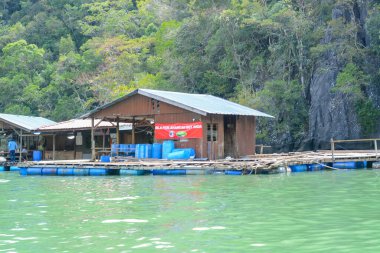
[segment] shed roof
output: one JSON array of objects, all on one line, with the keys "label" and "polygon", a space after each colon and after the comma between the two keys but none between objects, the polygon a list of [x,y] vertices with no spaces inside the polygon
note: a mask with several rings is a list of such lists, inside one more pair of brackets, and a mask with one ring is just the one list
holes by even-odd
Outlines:
[{"label": "shed roof", "polygon": [[[67,131],[71,131],[86,130],[91,129],[92,124],[91,119],[72,119],[70,120],[56,123],[51,125],[45,126],[40,127],[38,130],[44,132],[50,132],[57,131],[55,132],[63,131],[61,132]],[[97,119],[93,121],[96,126],[97,124],[97,128],[116,128],[116,123],[105,121],[99,122],[101,121]],[[127,130],[132,128],[132,124],[128,123],[119,123],[119,127],[120,126]]]},{"label": "shed roof", "polygon": [[81,117],[88,117],[95,113],[111,106],[115,104],[124,100],[133,95],[138,94],[164,102],[202,115],[212,114],[231,115],[253,116],[257,116],[273,118],[273,116],[267,114],[242,105],[217,97],[211,95],[203,94],[194,94],[177,92],[146,89],[138,89],[114,101],[97,108]]},{"label": "shed roof", "polygon": [[26,131],[30,132],[37,129],[42,126],[46,125],[50,125],[55,123],[57,123],[53,121],[42,117],[29,116],[17,115],[0,113],[0,121],[2,121],[10,125]]}]

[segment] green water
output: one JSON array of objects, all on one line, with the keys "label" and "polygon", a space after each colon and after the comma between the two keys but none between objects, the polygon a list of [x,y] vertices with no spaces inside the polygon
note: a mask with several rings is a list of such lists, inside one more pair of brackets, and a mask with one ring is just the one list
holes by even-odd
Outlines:
[{"label": "green water", "polygon": [[335,252],[380,252],[380,171],[373,170],[301,173],[286,175],[240,176],[176,176],[172,177],[156,176],[124,177],[22,177],[13,172],[0,172],[0,252],[219,252]]}]

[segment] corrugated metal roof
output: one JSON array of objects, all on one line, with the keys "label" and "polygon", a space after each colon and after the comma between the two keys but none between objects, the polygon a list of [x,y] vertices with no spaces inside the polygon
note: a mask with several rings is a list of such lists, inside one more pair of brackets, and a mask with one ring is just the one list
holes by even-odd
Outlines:
[{"label": "corrugated metal roof", "polygon": [[41,117],[17,115],[0,113],[0,121],[2,121],[8,124],[16,127],[30,132],[37,129],[42,126],[54,124],[55,122],[51,120]]},{"label": "corrugated metal roof", "polygon": [[117,103],[126,99],[131,96],[136,94],[140,94],[187,110],[195,112],[202,115],[212,114],[231,115],[258,116],[264,117],[275,118],[272,116],[267,114],[239,104],[217,97],[211,95],[201,94],[194,94],[177,92],[165,91],[146,89],[138,89],[123,97],[95,109],[82,116],[82,118],[90,117],[93,114],[101,110],[109,107]]},{"label": "corrugated metal roof", "polygon": [[255,116],[270,117],[274,117],[264,113],[242,105],[217,97],[211,95],[201,94],[195,94],[175,92],[154,90],[146,89],[139,89],[138,93],[176,106],[205,115],[208,114],[236,115]]},{"label": "corrugated metal roof", "polygon": [[[41,127],[37,130],[44,132],[61,131],[85,130],[91,129],[91,119],[74,119],[70,120],[56,123],[51,125]],[[94,125],[97,125],[97,128],[114,128],[116,127],[116,123],[106,122],[108,121],[103,121],[99,124],[100,120],[96,119],[95,121],[94,119]],[[119,123],[119,126],[123,127],[124,130],[132,129],[132,124],[128,123]]]}]

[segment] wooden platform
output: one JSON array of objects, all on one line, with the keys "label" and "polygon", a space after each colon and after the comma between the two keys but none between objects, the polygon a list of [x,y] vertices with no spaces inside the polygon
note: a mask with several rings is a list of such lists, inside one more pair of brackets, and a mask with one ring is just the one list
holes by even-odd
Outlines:
[{"label": "wooden platform", "polygon": [[[131,157],[120,157],[112,158],[113,162],[102,162],[86,160],[71,160],[28,162],[20,163],[18,167],[51,167],[92,168],[125,169],[142,170],[163,169],[167,170],[174,169],[209,170],[237,170],[244,171],[251,174],[253,173],[270,172],[281,167],[286,168],[291,165],[304,164],[323,164],[341,161],[379,161],[380,159],[377,153],[373,151],[335,151],[333,159],[330,151],[319,151],[317,152],[298,152],[275,154],[265,154],[249,156],[237,159],[227,159],[211,161],[195,160],[169,160],[139,159]],[[333,169],[331,166],[326,166]]]}]

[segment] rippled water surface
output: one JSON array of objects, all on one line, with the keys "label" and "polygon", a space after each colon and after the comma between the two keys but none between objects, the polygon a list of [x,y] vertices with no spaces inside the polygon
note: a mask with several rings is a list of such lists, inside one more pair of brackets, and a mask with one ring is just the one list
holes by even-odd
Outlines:
[{"label": "rippled water surface", "polygon": [[351,252],[380,252],[380,171],[373,170],[301,173],[289,175],[239,176],[190,176],[90,177],[21,177],[13,172],[0,172],[0,252],[216,252]]}]

